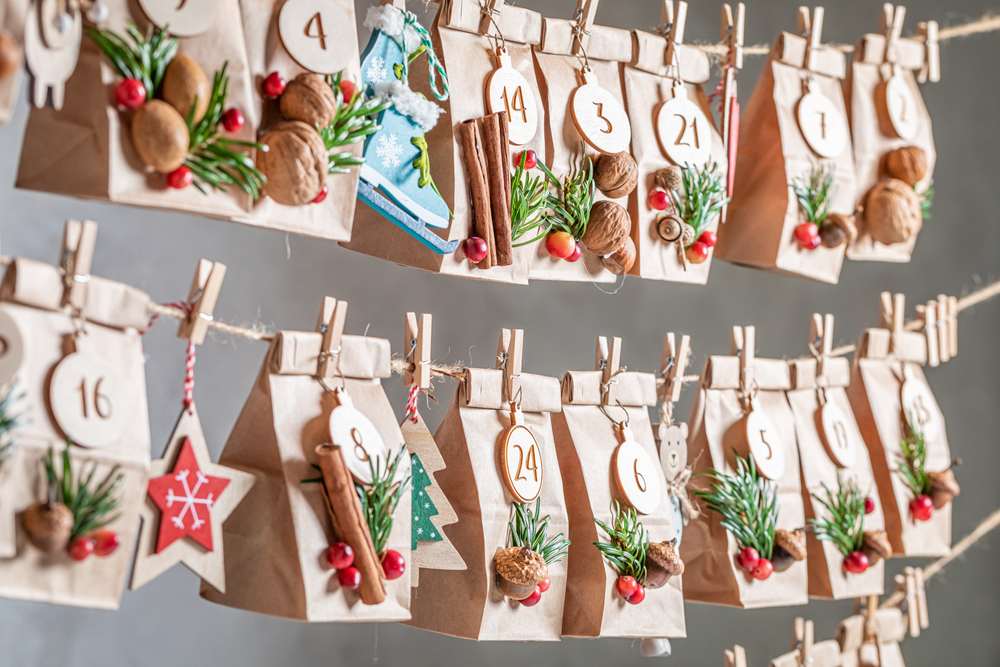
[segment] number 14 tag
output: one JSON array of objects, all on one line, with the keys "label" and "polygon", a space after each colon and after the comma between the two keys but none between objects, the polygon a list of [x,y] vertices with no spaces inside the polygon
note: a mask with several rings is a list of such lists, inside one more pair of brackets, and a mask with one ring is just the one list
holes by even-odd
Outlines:
[{"label": "number 14 tag", "polygon": [[499,66],[490,73],[486,81],[486,99],[489,113],[506,112],[509,124],[508,130],[510,143],[517,145],[524,145],[530,143],[537,133],[538,121],[538,105],[530,84],[523,74],[514,67],[509,53],[503,49],[499,49],[496,55]]}]

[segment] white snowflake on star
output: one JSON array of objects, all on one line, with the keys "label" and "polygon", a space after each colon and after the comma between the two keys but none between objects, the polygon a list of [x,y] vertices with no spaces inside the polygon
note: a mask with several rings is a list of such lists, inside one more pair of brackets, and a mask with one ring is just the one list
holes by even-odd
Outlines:
[{"label": "white snowflake on star", "polygon": [[380,56],[373,56],[368,62],[366,69],[365,79],[367,83],[376,84],[385,81],[388,76],[388,71],[386,67],[384,59]]},{"label": "white snowflake on star", "polygon": [[389,134],[380,136],[376,141],[375,154],[382,163],[391,168],[398,168],[402,162],[403,149],[395,135]]},{"label": "white snowflake on star", "polygon": [[173,524],[182,529],[186,528],[185,517],[190,514],[192,521],[190,529],[196,530],[203,526],[205,522],[198,513],[198,506],[203,505],[210,509],[215,503],[214,494],[210,492],[204,497],[198,497],[202,486],[208,482],[207,478],[200,470],[196,471],[196,483],[192,489],[187,478],[191,470],[181,470],[174,478],[181,483],[181,494],[176,496],[172,488],[167,491],[166,506],[170,509],[176,501],[183,504],[179,513],[170,517]]}]

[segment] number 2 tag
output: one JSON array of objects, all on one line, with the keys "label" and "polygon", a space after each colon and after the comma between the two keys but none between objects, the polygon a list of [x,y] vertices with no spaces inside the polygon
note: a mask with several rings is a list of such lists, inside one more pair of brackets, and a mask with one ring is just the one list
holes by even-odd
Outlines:
[{"label": "number 2 tag", "polygon": [[353,21],[336,3],[322,2],[315,0],[288,0],[281,8],[278,18],[278,32],[285,49],[300,66],[312,72],[322,74],[333,74],[342,69],[347,60],[342,51],[346,47],[345,40],[337,36],[337,31],[353,25]]},{"label": "number 2 tag", "polygon": [[712,135],[709,122],[702,110],[688,98],[686,87],[681,85],[676,87],[674,97],[661,105],[656,115],[656,130],[661,148],[666,156],[676,165],[683,166],[701,167],[708,161],[711,150]]},{"label": "number 2 tag", "polygon": [[572,92],[570,102],[571,117],[577,130],[586,143],[601,153],[612,154],[629,150],[631,139],[631,129],[627,114],[621,102],[610,92],[599,84],[595,76],[589,71],[584,73],[584,83]]},{"label": "number 2 tag", "polygon": [[846,121],[843,114],[833,101],[821,92],[813,80],[808,80],[806,92],[797,103],[796,111],[797,121],[802,135],[811,150],[821,157],[832,158],[840,155],[846,145],[848,132]]},{"label": "number 2 tag", "polygon": [[620,429],[620,443],[613,454],[612,467],[615,480],[624,499],[638,512],[645,515],[651,514],[657,510],[661,501],[663,471],[640,443],[635,440],[632,432],[627,426]]},{"label": "number 2 tag", "polygon": [[130,418],[130,394],[121,375],[110,361],[91,353],[77,351],[66,356],[56,366],[51,377],[49,392],[50,408],[56,423],[65,436],[76,445],[92,448],[101,448],[114,445],[121,436]]},{"label": "number 2 tag", "polygon": [[491,72],[486,81],[486,96],[487,106],[490,113],[506,112],[508,120],[509,139],[512,144],[523,145],[530,143],[537,133],[538,121],[538,107],[536,99],[529,82],[520,71],[513,67],[510,55],[501,49],[498,54],[499,67]]},{"label": "number 2 tag", "polygon": [[340,449],[345,462],[353,477],[363,483],[369,484],[373,481],[372,468],[379,459],[384,463],[388,461],[388,450],[380,434],[374,424],[354,406],[346,391],[341,389],[334,391],[339,405],[332,410],[329,419],[329,431],[332,444]]},{"label": "number 2 tag", "polygon": [[747,415],[745,423],[748,446],[751,455],[757,468],[763,476],[771,480],[779,480],[784,474],[786,465],[784,448],[779,438],[778,433],[768,416],[761,409],[754,409]]},{"label": "number 2 tag", "polygon": [[515,500],[521,503],[533,501],[540,495],[543,478],[543,469],[540,449],[532,432],[522,424],[520,412],[513,410],[511,418],[511,425],[504,434],[501,444],[500,453],[502,478],[505,486]]}]

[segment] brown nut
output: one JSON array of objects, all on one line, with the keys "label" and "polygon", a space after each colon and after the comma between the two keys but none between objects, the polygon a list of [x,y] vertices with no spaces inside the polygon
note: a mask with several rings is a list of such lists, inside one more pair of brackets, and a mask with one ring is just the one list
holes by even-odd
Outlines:
[{"label": "brown nut", "polygon": [[668,214],[659,218],[657,222],[657,234],[665,243],[675,243],[682,238],[684,231],[684,224],[678,217]]},{"label": "brown nut", "polygon": [[888,245],[906,242],[916,235],[922,224],[922,215],[920,198],[909,184],[897,179],[887,178],[881,180],[870,189],[865,199],[864,220],[867,232],[877,242]]},{"label": "brown nut", "polygon": [[543,558],[537,553],[527,547],[509,547],[496,550],[494,558],[494,568],[497,576],[498,586],[505,596],[515,600],[522,600],[534,593],[537,584],[548,575],[547,567]]},{"label": "brown nut", "polygon": [[775,530],[774,542],[775,546],[784,549],[796,561],[803,561],[806,557],[806,536],[803,528],[793,530],[779,529]]},{"label": "brown nut", "polygon": [[610,255],[601,258],[602,266],[616,275],[623,275],[628,273],[634,265],[637,255],[636,246],[630,237],[626,237],[625,241],[620,249]]},{"label": "brown nut", "polygon": [[952,469],[939,472],[928,472],[927,475],[930,487],[930,496],[935,509],[941,509],[951,502],[956,496],[960,495],[961,490],[956,477]]},{"label": "brown nut", "polygon": [[863,541],[862,552],[867,556],[870,565],[874,565],[880,560],[890,558],[893,553],[892,547],[886,530],[865,530],[863,533]]},{"label": "brown nut", "polygon": [[591,209],[588,224],[585,232],[580,240],[585,247],[593,253],[602,256],[613,254],[619,250],[631,233],[631,220],[627,210],[615,201],[603,200],[594,204]]},{"label": "brown nut", "polygon": [[680,190],[683,185],[683,169],[676,165],[672,165],[660,169],[655,173],[654,180],[656,186],[667,191],[676,190]]},{"label": "brown nut", "polygon": [[900,180],[914,187],[926,177],[929,167],[927,154],[921,147],[911,145],[902,147],[889,151],[884,158],[884,167],[887,176]]},{"label": "brown nut", "polygon": [[676,548],[675,540],[659,542],[651,542],[648,546],[646,558],[646,574],[645,586],[653,589],[662,587],[674,576],[681,576],[684,571],[684,564]]},{"label": "brown nut", "polygon": [[636,189],[638,180],[638,168],[635,160],[627,151],[613,154],[603,154],[597,159],[594,170],[594,179],[596,187],[607,196],[613,198],[621,198],[629,195]]},{"label": "brown nut", "polygon": [[326,181],[328,160],[323,140],[314,128],[300,121],[283,121],[263,134],[259,142],[267,148],[257,154],[257,166],[267,179],[263,193],[279,203],[292,206],[308,204],[320,193]]},{"label": "brown nut", "polygon": [[283,116],[289,120],[301,121],[315,128],[320,129],[326,127],[333,119],[336,112],[337,104],[333,90],[323,75],[308,72],[300,74],[288,83],[280,99],[280,110]]},{"label": "brown nut", "polygon": [[180,52],[171,60],[166,69],[161,88],[161,95],[164,100],[178,111],[183,118],[187,118],[192,108],[194,108],[194,122],[201,120],[207,110],[211,95],[211,82],[199,64],[192,58]]},{"label": "brown nut", "polygon": [[22,525],[29,540],[35,547],[46,553],[55,553],[67,547],[75,519],[72,512],[64,503],[38,503],[27,508],[22,515]]},{"label": "brown nut", "polygon": [[830,213],[821,226],[819,232],[824,247],[831,248],[835,248],[845,244],[851,244],[856,240],[857,234],[857,229],[852,215],[847,215],[836,213]]},{"label": "brown nut", "polygon": [[151,100],[135,111],[132,116],[130,133],[134,147],[143,163],[160,173],[169,173],[182,165],[187,156],[189,145],[189,135],[187,125],[178,111],[165,102],[158,100]]}]

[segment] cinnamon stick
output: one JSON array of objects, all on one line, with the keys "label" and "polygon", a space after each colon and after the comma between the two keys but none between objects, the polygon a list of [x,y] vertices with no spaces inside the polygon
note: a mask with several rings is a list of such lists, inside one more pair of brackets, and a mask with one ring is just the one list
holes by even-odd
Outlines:
[{"label": "cinnamon stick", "polygon": [[383,602],[387,596],[383,581],[383,571],[371,537],[351,475],[339,447],[329,444],[322,444],[315,449],[323,479],[328,514],[333,524],[337,538],[352,546],[355,556],[354,565],[361,573],[360,597],[364,604],[373,605]]},{"label": "cinnamon stick", "polygon": [[483,117],[479,120],[487,166],[487,181],[489,189],[493,228],[496,244],[497,266],[510,266],[513,262],[511,232],[509,189],[510,185],[509,168],[509,144],[505,145],[503,133],[501,129],[501,119],[505,119],[504,113],[494,113]]},{"label": "cinnamon stick", "polygon": [[471,203],[472,226],[473,234],[485,240],[490,250],[485,259],[477,265],[481,268],[491,268],[495,263],[495,244],[486,161],[479,128],[476,120],[472,119],[459,124],[457,132],[462,149],[462,157]]}]

